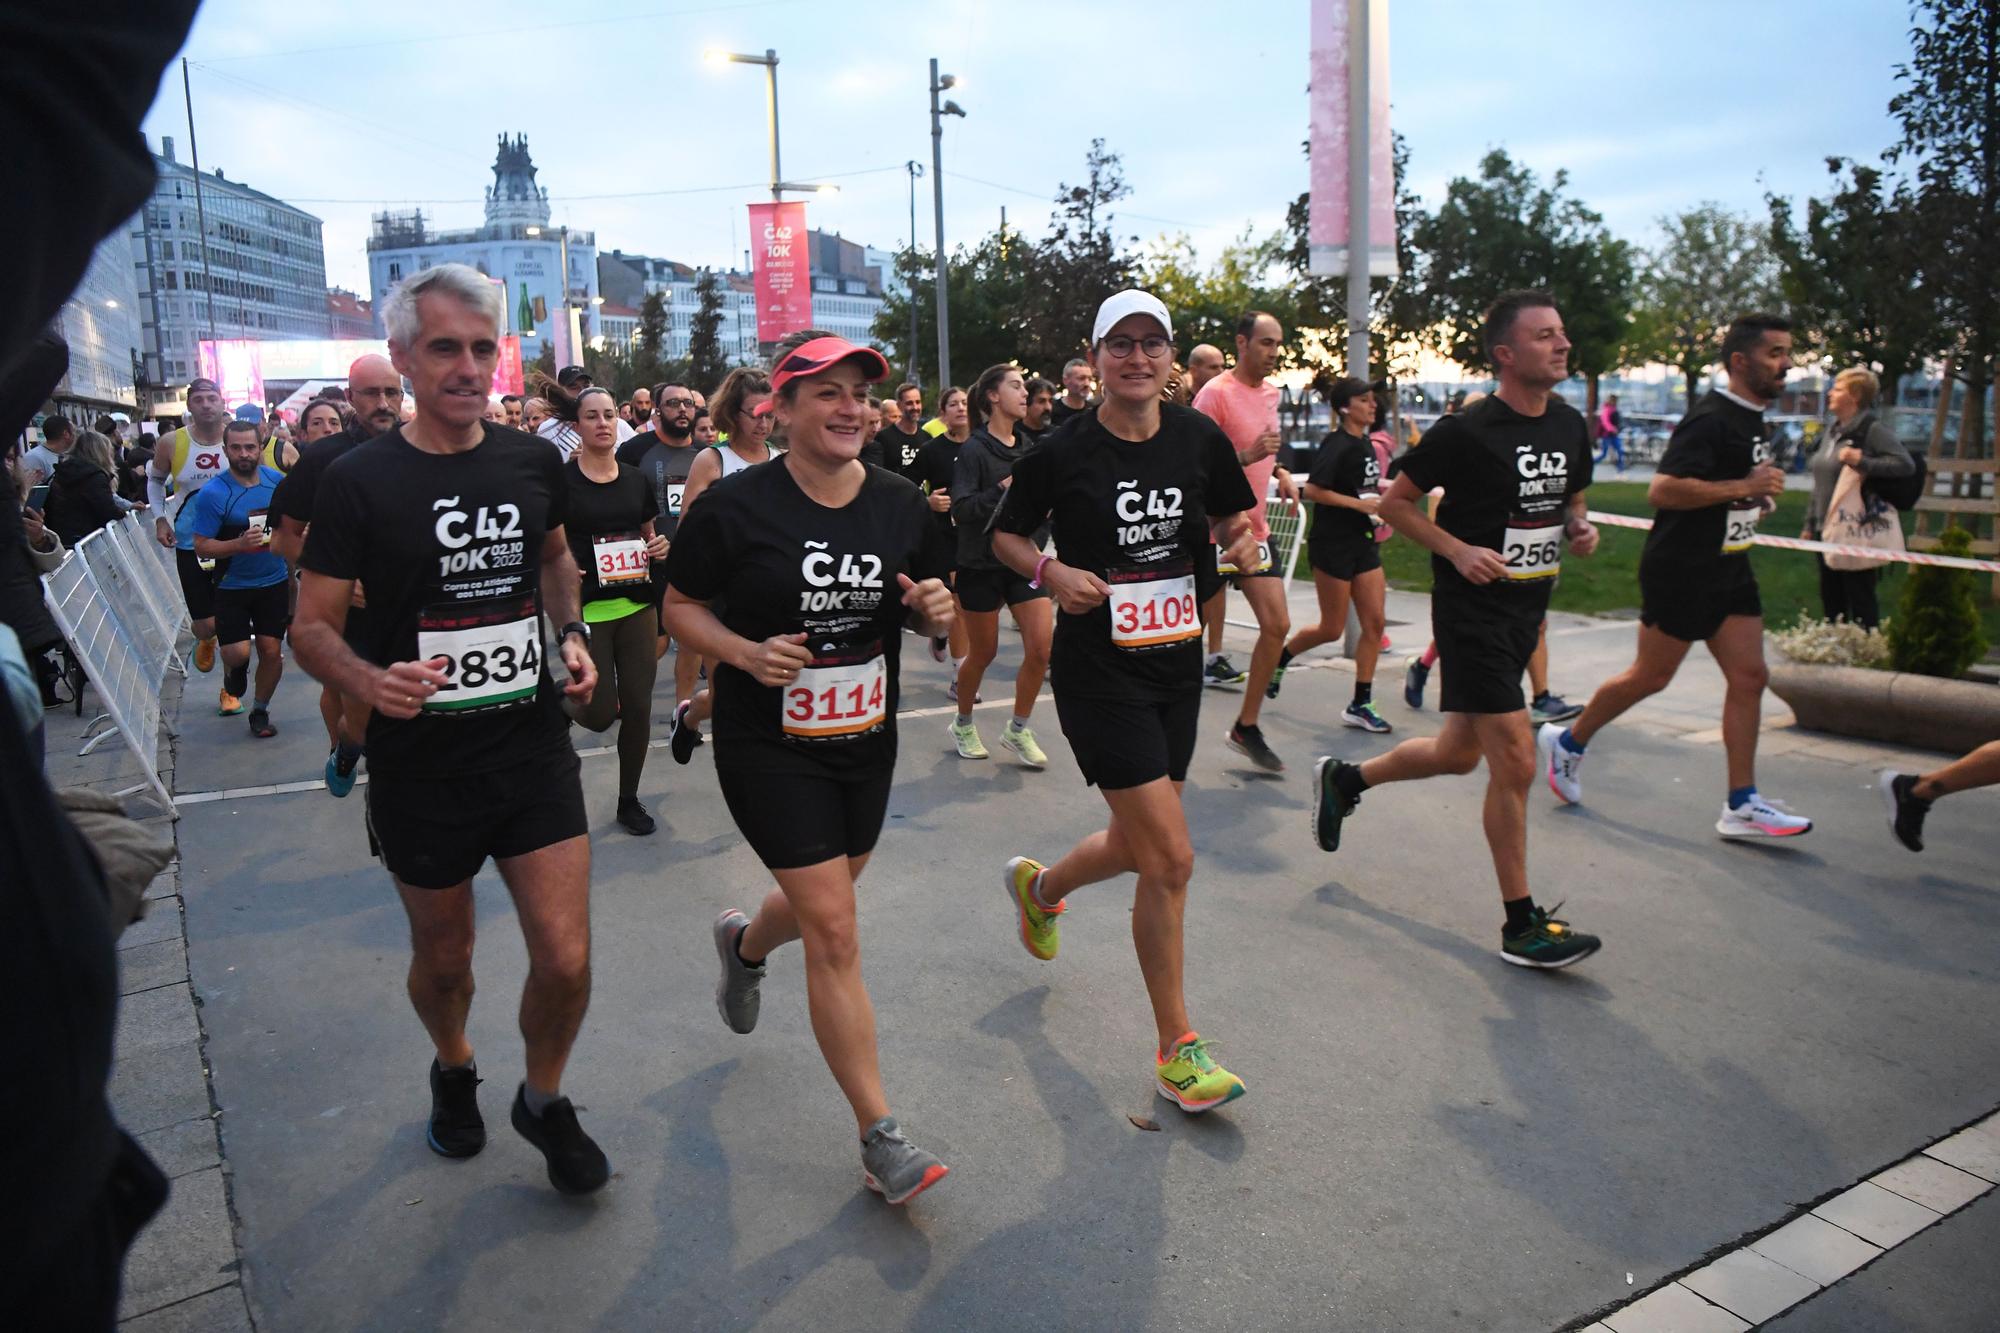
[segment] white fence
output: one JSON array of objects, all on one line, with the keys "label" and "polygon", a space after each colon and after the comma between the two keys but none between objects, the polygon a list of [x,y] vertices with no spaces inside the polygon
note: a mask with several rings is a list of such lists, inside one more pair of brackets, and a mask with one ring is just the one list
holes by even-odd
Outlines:
[{"label": "white fence", "polygon": [[[1305,507],[1301,502],[1285,500],[1276,493],[1276,485],[1274,480],[1267,494],[1265,513],[1270,532],[1269,544],[1274,567],[1279,571],[1280,585],[1287,593],[1296,573],[1297,558],[1307,528]],[[1258,628],[1255,619],[1228,618],[1226,623],[1242,628]]]},{"label": "white fence", "polygon": [[162,719],[160,698],[167,671],[186,673],[175,648],[186,617],[176,582],[148,528],[139,518],[129,515],[86,537],[44,581],[44,598],[74,657],[98,693],[105,711],[92,719],[79,754],[88,754],[112,735],[118,735],[144,767],[148,785],[170,813],[175,804],[160,775],[158,745]]}]

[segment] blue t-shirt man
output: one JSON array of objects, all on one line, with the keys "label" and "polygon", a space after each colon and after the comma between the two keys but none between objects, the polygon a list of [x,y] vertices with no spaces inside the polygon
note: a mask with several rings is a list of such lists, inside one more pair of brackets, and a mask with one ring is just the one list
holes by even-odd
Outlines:
[{"label": "blue t-shirt man", "polygon": [[[205,483],[186,506],[193,511],[191,535],[222,541],[237,537],[254,525],[265,529],[272,495],[283,474],[273,467],[259,465],[257,483],[246,485],[229,470]],[[284,559],[267,549],[227,557],[227,567],[217,585],[218,589],[255,589],[283,582],[289,575]]]}]

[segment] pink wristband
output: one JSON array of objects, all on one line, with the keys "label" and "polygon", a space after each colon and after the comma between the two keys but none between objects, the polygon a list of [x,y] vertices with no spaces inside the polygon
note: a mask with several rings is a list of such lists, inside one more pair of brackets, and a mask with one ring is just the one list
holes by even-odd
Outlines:
[{"label": "pink wristband", "polygon": [[1031,588],[1040,589],[1042,585],[1042,577],[1045,567],[1055,557],[1045,552],[1038,561],[1035,570],[1034,576],[1030,582]]}]

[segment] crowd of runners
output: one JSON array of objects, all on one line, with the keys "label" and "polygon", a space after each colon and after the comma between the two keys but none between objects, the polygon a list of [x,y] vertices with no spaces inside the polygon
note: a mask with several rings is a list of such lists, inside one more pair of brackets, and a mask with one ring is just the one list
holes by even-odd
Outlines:
[{"label": "crowd of runners", "polygon": [[[877,847],[894,781],[905,633],[952,670],[950,741],[966,761],[990,757],[972,716],[996,658],[1003,609],[1021,638],[1002,750],[1030,771],[1049,764],[1032,726],[1045,682],[1074,763],[1105,803],[1104,826],[1065,851],[1031,847],[994,870],[1026,951],[1053,963],[1072,894],[1134,873],[1132,935],[1157,1033],[1152,1073],[1159,1096],[1200,1114],[1246,1094],[1187,1010],[1183,919],[1196,856],[1182,799],[1206,688],[1243,686],[1225,743],[1267,772],[1286,769],[1258,723],[1292,663],[1358,628],[1354,692],[1338,721],[1371,734],[1394,730],[1372,695],[1386,615],[1381,543],[1394,534],[1433,555],[1432,643],[1405,671],[1405,702],[1420,709],[1434,669],[1443,726],[1356,763],[1323,756],[1311,766],[1311,834],[1327,854],[1367,834],[1358,812],[1370,789],[1487,766],[1483,822],[1501,898],[1498,957],[1528,969],[1569,967],[1602,947],[1532,895],[1526,813],[1538,776],[1561,802],[1582,802],[1584,760],[1612,721],[1670,681],[1694,642],[1705,642],[1724,674],[1722,837],[1795,838],[1813,823],[1759,792],[1754,765],[1763,688],[1762,609],[1747,552],[1781,485],[1764,421],[1794,354],[1784,319],[1745,313],[1722,339],[1724,378],[1680,424],[1652,482],[1636,659],[1577,710],[1548,693],[1545,618],[1563,563],[1598,546],[1584,500],[1595,460],[1584,418],[1554,392],[1572,372],[1561,310],[1545,292],[1500,294],[1482,328],[1499,387],[1452,413],[1386,466],[1369,439],[1376,399],[1364,379],[1333,385],[1334,425],[1303,480],[1281,467],[1276,370],[1286,330],[1257,310],[1238,322],[1233,359],[1204,344],[1177,361],[1172,311],[1142,290],[1111,295],[1088,322],[1088,350],[1050,382],[1003,363],[926,405],[875,350],[808,329],[714,387],[662,382],[627,403],[567,370],[528,403],[489,400],[502,316],[492,283],[447,263],[406,279],[384,303],[390,352],[351,367],[344,416],[307,407],[297,458],[269,456],[205,380],[190,386],[188,424],[155,453],[150,484],[161,544],[174,547],[203,672],[223,666],[217,708],[266,738],[286,641],[322,691],[327,791],[347,798],[366,764],[365,838],[392,877],[411,927],[408,996],[433,1044],[427,1144],[446,1157],[479,1153],[486,1139],[466,1021],[473,991],[474,874],[491,859],[514,899],[530,962],[519,1014],[527,1055],[510,1116],[565,1193],[598,1189],[611,1169],[561,1088],[591,991],[589,824],[571,727],[617,732],[617,823],[637,837],[657,828],[639,795],[662,659],[674,652],[670,754],[683,766],[706,744],[729,814],[771,878],[760,900],[715,918],[716,1008],[732,1033],[753,1033],[772,957],[799,942],[814,1036],[854,1115],[866,1186],[901,1204],[948,1173],[899,1126],[882,1080],[857,935],[857,884]],[[1881,776],[1896,838],[1920,851],[1925,813],[1941,795],[2000,780],[2000,745],[1931,774]],[[1266,513],[1266,499],[1314,507],[1306,549],[1319,619],[1294,629]],[[1232,586],[1258,626],[1247,672],[1221,656],[1220,628]]]}]

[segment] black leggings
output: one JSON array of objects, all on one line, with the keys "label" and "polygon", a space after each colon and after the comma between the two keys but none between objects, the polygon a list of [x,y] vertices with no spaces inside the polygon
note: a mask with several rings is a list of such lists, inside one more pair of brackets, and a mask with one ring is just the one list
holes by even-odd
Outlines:
[{"label": "black leggings", "polygon": [[598,683],[588,703],[565,702],[566,709],[578,724],[594,732],[606,731],[615,719],[620,724],[617,742],[620,774],[620,798],[635,797],[649,744],[651,724],[650,708],[657,670],[655,651],[657,623],[649,607],[614,620],[591,625],[591,653],[598,675]]},{"label": "black leggings", "polygon": [[1880,619],[1877,594],[1877,586],[1880,570],[1843,571],[1830,568],[1822,555],[1820,560],[1819,581],[1825,620],[1844,619],[1851,623],[1871,629],[1878,627]]}]

